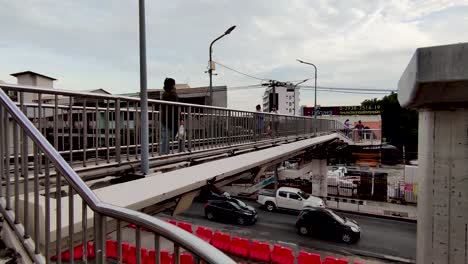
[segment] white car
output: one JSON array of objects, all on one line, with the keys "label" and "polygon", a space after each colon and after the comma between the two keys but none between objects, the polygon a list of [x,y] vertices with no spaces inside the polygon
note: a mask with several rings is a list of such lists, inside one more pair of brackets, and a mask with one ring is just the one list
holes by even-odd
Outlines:
[{"label": "white car", "polygon": [[264,190],[259,193],[257,200],[258,203],[265,206],[268,211],[273,211],[278,208],[280,209],[299,210],[310,207],[317,207],[324,208],[325,206],[323,200],[317,197],[307,194],[296,188],[284,187],[280,187],[276,192],[268,191]]}]

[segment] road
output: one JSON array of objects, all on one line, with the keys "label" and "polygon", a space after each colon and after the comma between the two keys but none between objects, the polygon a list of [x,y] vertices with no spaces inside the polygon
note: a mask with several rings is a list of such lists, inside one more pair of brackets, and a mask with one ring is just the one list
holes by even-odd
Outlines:
[{"label": "road", "polygon": [[289,212],[275,212],[271,213],[259,208],[259,205],[251,201],[244,201],[256,208],[259,216],[258,221],[254,226],[242,226],[226,223],[212,222],[204,218],[203,204],[196,202],[192,204],[191,208],[179,216],[196,225],[201,225],[251,239],[274,241],[279,241],[294,244],[300,247],[326,251],[330,251],[347,255],[358,255],[370,257],[375,257],[383,259],[396,258],[400,258],[414,262],[416,253],[416,224],[412,223],[388,219],[377,218],[359,215],[344,213],[339,213],[358,222],[362,230],[360,241],[356,244],[348,245],[331,241],[321,240],[317,238],[300,236],[296,232],[294,226],[297,217],[297,213]]}]

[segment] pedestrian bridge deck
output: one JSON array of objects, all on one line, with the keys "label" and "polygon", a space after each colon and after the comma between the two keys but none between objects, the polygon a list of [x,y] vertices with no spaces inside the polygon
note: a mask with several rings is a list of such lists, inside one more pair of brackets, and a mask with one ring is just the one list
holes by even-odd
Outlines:
[{"label": "pedestrian bridge deck", "polygon": [[[255,167],[263,165],[284,157],[291,156],[309,147],[343,138],[340,134],[335,133],[302,140],[227,158],[213,161],[161,174],[148,175],[146,178],[109,186],[94,191],[101,201],[118,206],[136,210],[141,210],[145,208],[168,200],[173,198],[198,189],[206,185],[208,180],[216,177],[216,181],[224,180]],[[78,194],[73,196],[73,216],[74,230],[75,234],[81,232],[83,211],[82,213],[81,199]],[[68,197],[63,197],[61,204],[61,217],[62,221],[61,225],[62,235],[68,234],[68,227],[70,223]],[[50,240],[55,242],[57,213],[56,202],[50,203],[51,208],[50,221]],[[93,213],[88,207],[86,227],[91,228],[93,225]],[[39,200],[42,213],[45,213],[45,200],[42,196]],[[41,232],[39,241],[44,242],[45,234]],[[22,207],[25,197],[21,197],[20,207]],[[44,227],[44,221],[39,224]],[[33,206],[28,206],[31,211]],[[29,202],[33,201],[30,196]]]},{"label": "pedestrian bridge deck", "polygon": [[286,156],[293,154],[314,145],[340,138],[337,134],[332,134],[299,141],[249,153],[214,161],[161,174],[160,174],[129,182],[118,184],[95,190],[96,195],[104,202],[119,206],[137,210],[156,204],[180,195],[200,188],[207,185],[207,181],[215,177],[219,181]]}]

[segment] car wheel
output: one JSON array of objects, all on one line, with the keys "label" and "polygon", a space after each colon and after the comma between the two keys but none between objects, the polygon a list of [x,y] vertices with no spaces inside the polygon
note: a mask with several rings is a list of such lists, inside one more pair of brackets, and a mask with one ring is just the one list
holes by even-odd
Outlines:
[{"label": "car wheel", "polygon": [[208,211],[206,214],[207,219],[209,220],[213,220],[214,218],[214,216],[212,212]]},{"label": "car wheel", "polygon": [[299,231],[297,232],[301,235],[305,235],[304,236],[309,234],[308,228],[304,226],[300,226],[297,230]]},{"label": "car wheel", "polygon": [[272,202],[268,202],[265,204],[267,211],[273,212],[271,211],[273,211],[277,208],[275,206]]},{"label": "car wheel", "polygon": [[237,223],[240,225],[244,225],[245,223],[245,221],[243,217],[238,217],[237,219]]},{"label": "car wheel", "polygon": [[343,233],[341,236],[341,241],[345,243],[351,243],[351,239],[352,241],[350,234],[346,233]]}]

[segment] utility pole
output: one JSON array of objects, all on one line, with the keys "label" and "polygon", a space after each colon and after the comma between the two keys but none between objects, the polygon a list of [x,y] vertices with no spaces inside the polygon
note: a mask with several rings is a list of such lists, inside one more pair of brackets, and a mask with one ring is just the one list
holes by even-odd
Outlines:
[{"label": "utility pole", "polygon": [[146,45],[145,12],[145,0],[139,0],[139,33],[140,55],[140,91],[141,113],[141,171],[143,175],[147,175],[149,171],[149,139],[148,116],[148,104],[147,81],[147,75],[146,52]]}]

